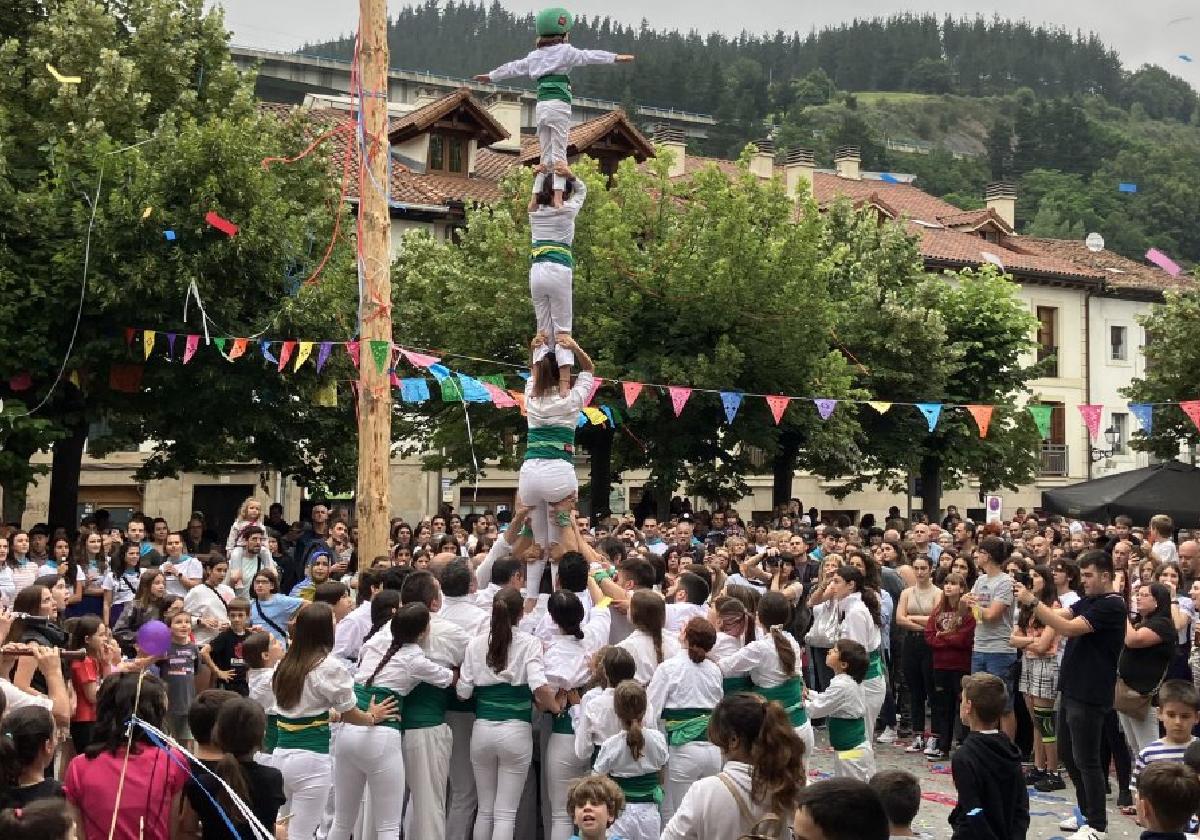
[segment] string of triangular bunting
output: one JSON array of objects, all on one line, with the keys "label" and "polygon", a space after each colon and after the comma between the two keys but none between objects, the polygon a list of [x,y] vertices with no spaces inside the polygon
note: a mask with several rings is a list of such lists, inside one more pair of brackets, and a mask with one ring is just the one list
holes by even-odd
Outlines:
[{"label": "string of triangular bunting", "polygon": [[[402,358],[414,368],[428,371],[435,379],[443,402],[491,403],[501,409],[518,408],[524,415],[524,392],[507,388],[504,373],[475,377],[448,369],[440,357],[408,349],[387,340],[355,341],[257,340],[253,342],[263,359],[281,371],[298,371],[316,352],[315,369],[321,373],[336,347],[342,347],[356,368],[361,364],[363,343],[379,374],[388,373],[392,387],[399,392],[401,401],[417,405],[431,400],[430,381],[421,377],[400,378],[396,366]],[[922,402],[914,403],[871,400],[850,400],[749,393],[619,380],[605,380],[597,377],[579,419],[579,425],[621,425],[624,417],[616,406],[591,406],[597,390],[607,382],[621,385],[627,410],[633,407],[647,387],[668,394],[675,417],[679,417],[694,393],[718,394],[728,423],[732,425],[746,397],[763,398],[778,426],[792,402],[812,403],[823,421],[831,418],[840,403],[868,406],[881,415],[898,406],[917,408],[932,434],[946,409],[963,409],[971,415],[981,438],[986,438],[997,405]],[[174,361],[180,333],[125,328],[125,343],[132,349],[139,336],[143,360],[148,360],[164,336],[168,361]],[[1128,408],[1146,434],[1152,433],[1154,407],[1177,404],[1200,429],[1200,399],[1173,403],[1128,403]],[[229,363],[243,357],[252,346],[251,339],[214,337],[211,344]],[[136,390],[141,377],[136,365],[113,365],[109,385],[116,390]],[[1104,405],[1085,404],[1077,406],[1092,441],[1099,440]],[[1034,403],[1026,405],[1043,439],[1050,438],[1053,404]],[[201,334],[185,334],[181,358],[183,365],[192,361],[200,345]],[[319,403],[336,405],[336,382],[331,382]],[[468,359],[516,367],[508,363],[463,356]],[[527,381],[528,371],[518,370],[516,375]]]}]

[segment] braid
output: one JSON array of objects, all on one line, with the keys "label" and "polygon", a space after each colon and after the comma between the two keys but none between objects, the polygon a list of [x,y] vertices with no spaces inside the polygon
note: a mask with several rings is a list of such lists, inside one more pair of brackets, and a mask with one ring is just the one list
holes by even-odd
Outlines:
[{"label": "braid", "polygon": [[368,679],[365,684],[366,687],[372,687],[377,676],[395,654],[399,651],[403,644],[402,640],[393,639],[387,650]]}]

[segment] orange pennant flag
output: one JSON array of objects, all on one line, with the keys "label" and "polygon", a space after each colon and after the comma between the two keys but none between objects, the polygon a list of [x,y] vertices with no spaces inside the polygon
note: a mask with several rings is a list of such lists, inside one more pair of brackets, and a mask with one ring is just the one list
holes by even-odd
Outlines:
[{"label": "orange pennant flag", "polygon": [[241,338],[235,338],[228,357],[231,361],[241,357],[245,353],[249,339]]},{"label": "orange pennant flag", "polygon": [[974,419],[978,427],[980,438],[986,438],[995,406],[987,405],[968,405],[966,407]]}]

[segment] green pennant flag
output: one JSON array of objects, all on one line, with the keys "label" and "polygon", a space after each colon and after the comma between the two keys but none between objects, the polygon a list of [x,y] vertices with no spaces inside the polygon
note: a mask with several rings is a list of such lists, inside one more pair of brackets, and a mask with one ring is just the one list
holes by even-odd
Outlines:
[{"label": "green pennant flag", "polygon": [[1049,439],[1050,435],[1050,426],[1053,407],[1051,405],[1037,404],[1032,404],[1027,406],[1028,410],[1033,417],[1039,432],[1043,440]]},{"label": "green pennant flag", "polygon": [[223,337],[213,338],[213,341],[219,351],[224,354],[225,349],[228,339]]},{"label": "green pennant flag", "polygon": [[463,400],[461,389],[456,379],[451,377],[439,381],[441,390],[443,402],[454,402]]},{"label": "green pennant flag", "polygon": [[391,353],[391,342],[386,340],[373,340],[369,342],[372,355],[378,372],[382,374],[387,368]]},{"label": "green pennant flag", "polygon": [[492,384],[502,389],[506,388],[504,376],[500,374],[494,374],[477,377],[479,381]]}]

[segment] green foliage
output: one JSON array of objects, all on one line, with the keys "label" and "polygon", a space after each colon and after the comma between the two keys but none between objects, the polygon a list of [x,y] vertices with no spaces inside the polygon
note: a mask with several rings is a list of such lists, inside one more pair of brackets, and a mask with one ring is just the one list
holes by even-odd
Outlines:
[{"label": "green foliage", "polygon": [[1139,70],[1131,75],[1125,85],[1122,103],[1129,107],[1139,106],[1144,114],[1152,119],[1173,119],[1184,123],[1190,120],[1197,106],[1197,94],[1187,81],[1153,65],[1143,65]]},{"label": "green foliage", "polygon": [[[1195,373],[1200,367],[1200,343],[1196,339],[1196,326],[1200,321],[1200,293],[1192,291],[1185,293],[1167,293],[1165,303],[1154,307],[1140,322],[1147,330],[1148,339],[1144,348],[1146,375],[1135,379],[1121,394],[1132,402],[1153,403],[1174,403],[1198,398]],[[1200,444],[1200,432],[1193,421],[1176,405],[1155,405],[1153,412],[1153,426],[1150,436],[1140,429],[1131,440],[1132,447],[1163,459],[1176,459],[1182,447],[1194,447]]]}]

